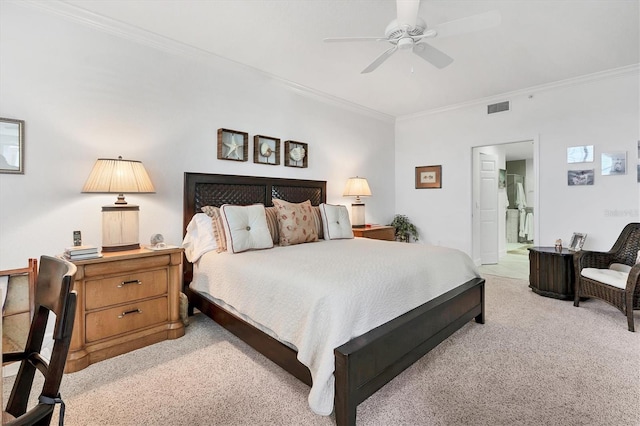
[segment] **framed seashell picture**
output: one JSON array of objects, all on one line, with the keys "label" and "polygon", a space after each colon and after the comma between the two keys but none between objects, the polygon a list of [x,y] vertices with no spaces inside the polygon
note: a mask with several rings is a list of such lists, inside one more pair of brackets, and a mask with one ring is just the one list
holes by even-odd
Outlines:
[{"label": "framed seashell picture", "polygon": [[280,139],[261,135],[255,135],[253,139],[254,141],[254,149],[253,162],[258,164],[279,165],[280,163]]},{"label": "framed seashell picture", "polygon": [[289,167],[308,168],[308,144],[306,143],[289,140],[285,142],[284,165]]},{"label": "framed seashell picture", "polygon": [[218,137],[217,157],[218,159],[238,161],[248,161],[248,133],[234,130],[224,129],[220,128],[217,133]]}]

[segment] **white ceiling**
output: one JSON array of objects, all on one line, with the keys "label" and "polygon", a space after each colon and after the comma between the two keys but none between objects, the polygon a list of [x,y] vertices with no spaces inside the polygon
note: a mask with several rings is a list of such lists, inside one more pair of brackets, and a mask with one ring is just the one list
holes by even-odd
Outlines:
[{"label": "white ceiling", "polygon": [[599,72],[638,64],[640,52],[640,0],[512,0],[496,1],[474,0],[422,0],[419,13],[429,27],[459,18],[494,10],[501,12],[502,24],[496,28],[450,38],[429,40],[431,44],[456,60],[445,69],[437,69],[417,56],[405,51],[398,52],[371,74],[359,74],[363,69],[388,47],[384,42],[322,43],[325,37],[356,36],[383,36],[385,27],[396,15],[395,0],[127,0],[67,0],[66,3],[249,66],[301,86],[395,117],[426,111]]}]

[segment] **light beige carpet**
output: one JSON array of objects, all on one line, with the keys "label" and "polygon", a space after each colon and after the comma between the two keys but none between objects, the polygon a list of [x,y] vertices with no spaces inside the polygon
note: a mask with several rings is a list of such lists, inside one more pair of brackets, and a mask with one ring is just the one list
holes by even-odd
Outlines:
[{"label": "light beige carpet", "polygon": [[[578,309],[569,302],[542,297],[531,292],[526,281],[486,276],[486,324],[469,323],[358,407],[358,425],[638,425],[640,417],[640,333],[628,333],[625,316],[607,304],[594,300],[584,301]],[[67,404],[66,425],[333,425],[334,418],[314,415],[307,406],[308,388],[200,313],[195,316],[184,337],[164,342],[95,364],[82,371],[65,376],[61,393]],[[12,380],[4,379],[5,400]],[[637,327],[640,328],[640,315],[636,314]]]}]

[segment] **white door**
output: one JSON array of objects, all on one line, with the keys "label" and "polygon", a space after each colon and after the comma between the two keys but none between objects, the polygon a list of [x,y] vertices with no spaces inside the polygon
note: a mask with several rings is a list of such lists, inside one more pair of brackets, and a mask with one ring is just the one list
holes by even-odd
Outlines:
[{"label": "white door", "polygon": [[481,152],[480,157],[480,224],[481,264],[497,264],[499,259],[498,238],[498,169],[497,165],[498,157],[494,155],[482,154]]}]

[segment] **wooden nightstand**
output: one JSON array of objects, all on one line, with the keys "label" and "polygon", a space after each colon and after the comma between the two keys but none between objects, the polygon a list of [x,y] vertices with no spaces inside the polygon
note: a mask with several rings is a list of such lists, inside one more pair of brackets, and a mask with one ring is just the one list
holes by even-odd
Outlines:
[{"label": "wooden nightstand", "polygon": [[179,299],[181,288],[183,250],[179,247],[155,251],[146,249],[107,253],[102,258],[74,261],[78,269],[75,277],[74,290],[78,293],[77,306],[72,339],[65,369],[67,373],[80,370],[91,364],[167,339],[174,339],[184,335],[184,327],[179,314]]},{"label": "wooden nightstand", "polygon": [[358,228],[353,228],[353,232],[355,237],[361,237],[381,240],[394,241],[395,239],[395,228],[391,226],[370,226],[372,227]]}]

